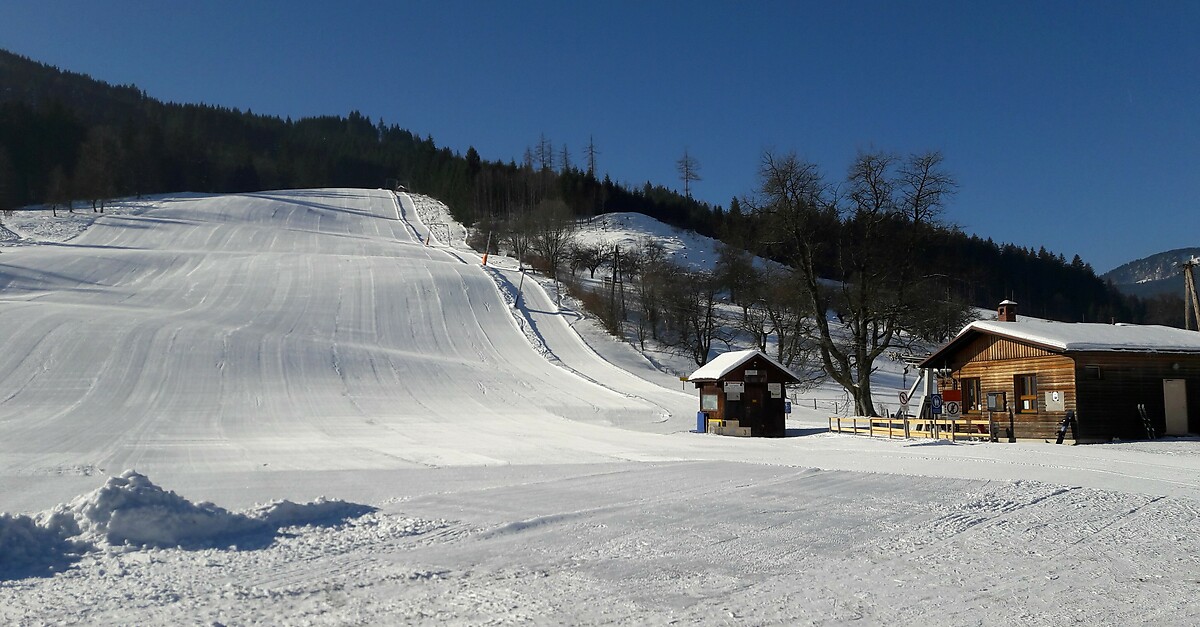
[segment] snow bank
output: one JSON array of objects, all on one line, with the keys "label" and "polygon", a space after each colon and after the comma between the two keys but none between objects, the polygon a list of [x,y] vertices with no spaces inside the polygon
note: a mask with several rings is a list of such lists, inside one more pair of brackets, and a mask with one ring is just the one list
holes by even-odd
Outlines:
[{"label": "snow bank", "polygon": [[151,482],[148,477],[128,469],[121,476],[110,478],[102,488],[77,498],[68,505],[56,508],[54,516],[67,516],[76,521],[85,539],[115,545],[125,544],[157,547],[202,545],[221,538],[263,532],[266,527],[262,521],[247,516],[232,513],[211,503],[205,502],[194,504],[173,492],[165,490]]},{"label": "snow bank", "polygon": [[0,516],[0,580],[50,575],[65,569],[78,560],[80,556],[91,548],[87,543],[70,540],[58,528],[40,525],[33,518],[26,516],[13,516],[3,512]]},{"label": "snow bank", "polygon": [[62,570],[79,559],[82,554],[104,546],[125,548],[172,547],[195,549],[219,547],[239,548],[260,548],[270,545],[281,528],[301,526],[332,526],[375,511],[373,507],[322,498],[304,505],[285,500],[258,506],[245,513],[232,512],[209,502],[193,503],[175,493],[157,486],[146,476],[130,469],[118,476],[109,478],[103,487],[43,513],[36,518],[0,514],[0,580],[50,574]]}]

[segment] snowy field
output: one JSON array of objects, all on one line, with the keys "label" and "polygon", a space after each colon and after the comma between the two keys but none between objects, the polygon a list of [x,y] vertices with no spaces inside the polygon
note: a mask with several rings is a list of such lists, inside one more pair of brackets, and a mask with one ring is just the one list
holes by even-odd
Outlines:
[{"label": "snowy field", "polygon": [[[825,433],[826,414],[797,397],[787,439],[753,440],[690,433],[698,403],[693,392],[570,307],[560,310],[537,280],[522,280],[513,260],[493,257],[484,268],[436,201],[373,190],[311,190],[220,196],[182,196],[119,204],[105,214],[17,212],[0,232],[0,516],[0,624],[741,624],[1062,625],[1196,624],[1200,560],[1187,546],[1200,530],[1200,441],[1184,439],[1088,446],[914,442]],[[600,230],[662,233],[622,215]],[[899,386],[899,373],[885,363],[882,390]]]}]

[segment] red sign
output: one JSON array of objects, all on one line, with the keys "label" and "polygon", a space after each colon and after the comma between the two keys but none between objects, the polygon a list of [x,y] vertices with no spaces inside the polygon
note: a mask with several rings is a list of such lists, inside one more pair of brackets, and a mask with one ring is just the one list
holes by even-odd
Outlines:
[{"label": "red sign", "polygon": [[944,402],[948,402],[952,401],[957,402],[962,402],[962,391],[959,389],[955,389],[953,390],[944,390],[941,392]]}]

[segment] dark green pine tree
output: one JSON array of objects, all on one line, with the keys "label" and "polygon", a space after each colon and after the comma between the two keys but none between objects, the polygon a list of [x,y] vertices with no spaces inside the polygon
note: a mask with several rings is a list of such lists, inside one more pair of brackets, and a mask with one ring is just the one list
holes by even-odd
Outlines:
[{"label": "dark green pine tree", "polygon": [[16,208],[18,195],[17,188],[16,172],[14,168],[8,151],[4,146],[0,146],[0,211],[8,211]]}]

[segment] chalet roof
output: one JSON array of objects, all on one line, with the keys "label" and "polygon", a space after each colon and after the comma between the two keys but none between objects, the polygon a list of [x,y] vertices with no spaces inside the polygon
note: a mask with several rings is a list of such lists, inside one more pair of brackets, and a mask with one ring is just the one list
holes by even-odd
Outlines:
[{"label": "chalet roof", "polygon": [[969,324],[950,342],[927,358],[921,365],[925,367],[939,363],[972,338],[981,333],[998,336],[1044,348],[1058,353],[1108,351],[1151,353],[1200,353],[1200,332],[1157,325],[1108,324],[1094,323],[1065,323],[1032,318],[1024,318],[1010,323],[992,320],[975,321]]},{"label": "chalet roof", "polygon": [[752,349],[751,350],[731,351],[719,355],[697,370],[688,378],[688,382],[699,381],[715,381],[721,379],[746,362],[756,357],[761,357],[777,368],[795,379],[789,370],[761,351]]}]

